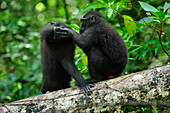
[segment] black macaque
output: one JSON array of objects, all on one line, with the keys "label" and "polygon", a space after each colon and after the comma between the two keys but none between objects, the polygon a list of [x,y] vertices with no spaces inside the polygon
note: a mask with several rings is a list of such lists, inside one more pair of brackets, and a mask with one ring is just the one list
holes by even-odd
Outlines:
[{"label": "black macaque", "polygon": [[128,59],[127,48],[123,40],[120,36],[118,32],[108,23],[104,20],[101,18],[104,18],[99,12],[95,11],[90,11],[79,21],[81,21],[80,34],[79,34],[72,30],[67,28],[60,28],[60,31],[65,32],[70,36],[72,36],[73,39],[78,46],[83,49],[83,50],[88,57],[88,66],[91,77],[91,79],[85,80],[89,83],[94,83],[100,81],[105,80],[111,76],[116,77],[120,75],[124,69],[127,63]]},{"label": "black macaque", "polygon": [[41,90],[43,94],[44,93],[54,91],[70,87],[69,83],[70,85],[71,76],[75,79],[80,87],[83,91],[84,93],[89,94],[91,93],[90,87],[86,81],[84,79],[77,68],[74,63],[74,55],[75,45],[70,36],[65,36],[66,33],[64,32],[59,32],[63,35],[57,34],[55,33],[59,31],[58,27],[63,28],[67,28],[73,31],[70,27],[66,26],[64,23],[60,22],[50,22],[46,27],[42,29],[41,34],[41,53],[42,71],[43,75],[42,88]]}]

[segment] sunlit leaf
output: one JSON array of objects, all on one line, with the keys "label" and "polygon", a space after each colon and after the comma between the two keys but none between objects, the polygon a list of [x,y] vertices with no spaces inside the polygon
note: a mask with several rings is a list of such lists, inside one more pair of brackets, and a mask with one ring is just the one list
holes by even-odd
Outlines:
[{"label": "sunlit leaf", "polygon": [[[124,22],[125,26],[128,32],[131,36],[134,36],[136,33],[136,28],[137,30],[136,26],[136,23],[135,22],[131,22],[134,20],[129,16],[128,15],[124,15],[124,19],[125,17]],[[130,20],[126,20],[127,19],[128,19]],[[132,20],[132,21],[128,21],[131,20]]]},{"label": "sunlit leaf", "polygon": [[52,7],[55,7],[56,5],[56,0],[47,0],[47,4]]},{"label": "sunlit leaf", "polygon": [[40,2],[35,6],[36,10],[41,11],[45,10],[46,8],[46,6],[41,2]]},{"label": "sunlit leaf", "polygon": [[80,11],[77,15],[78,15],[85,12],[86,11],[90,9],[94,9],[98,8],[107,7],[101,3],[93,3],[89,4],[81,9],[84,9]]},{"label": "sunlit leaf", "polygon": [[87,57],[84,53],[80,56],[82,56],[82,62],[84,66],[87,66],[88,61]]},{"label": "sunlit leaf", "polygon": [[9,96],[4,97],[9,100],[11,100],[13,99]]},{"label": "sunlit leaf", "polygon": [[111,8],[109,8],[108,11],[108,16],[110,19],[113,13],[113,9]]},{"label": "sunlit leaf", "polygon": [[128,60],[137,60],[134,58],[128,58]]},{"label": "sunlit leaf", "polygon": [[25,61],[24,63],[21,59],[18,59],[17,62],[19,65],[25,65]]},{"label": "sunlit leaf", "polygon": [[22,85],[21,82],[19,82],[18,81],[17,86],[20,91],[22,89]]},{"label": "sunlit leaf", "polygon": [[164,6],[163,10],[164,9],[163,11],[165,12],[166,10],[170,8],[170,3],[165,2]]},{"label": "sunlit leaf", "polygon": [[17,22],[18,25],[25,27],[26,26],[26,22],[20,20],[20,21]]},{"label": "sunlit leaf", "polygon": [[144,2],[142,2],[138,1],[141,6],[145,11],[149,11],[158,12],[158,10],[154,7],[151,5]]},{"label": "sunlit leaf", "polygon": [[99,2],[104,4],[106,5],[108,4],[104,2],[106,1],[101,0],[98,0]]}]

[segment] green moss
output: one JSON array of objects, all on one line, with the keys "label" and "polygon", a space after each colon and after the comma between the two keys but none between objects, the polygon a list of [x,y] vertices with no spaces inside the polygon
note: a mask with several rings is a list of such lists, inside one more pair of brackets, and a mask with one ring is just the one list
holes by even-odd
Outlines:
[{"label": "green moss", "polygon": [[127,92],[131,92],[131,90],[129,89],[127,89]]},{"label": "green moss", "polygon": [[141,92],[146,93],[147,93],[147,90],[143,89],[142,88]]}]

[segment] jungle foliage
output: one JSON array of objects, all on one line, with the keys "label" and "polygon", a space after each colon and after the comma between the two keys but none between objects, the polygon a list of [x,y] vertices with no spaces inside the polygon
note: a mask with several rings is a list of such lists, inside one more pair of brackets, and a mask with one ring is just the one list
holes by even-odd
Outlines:
[{"label": "jungle foliage", "polygon": [[[80,22],[79,20],[88,10],[99,8],[101,13],[103,14],[107,22],[109,22],[119,32],[121,36],[124,40],[128,49],[129,60],[127,65],[122,75],[144,70],[150,68],[167,64],[170,60],[168,54],[170,54],[170,31],[169,27],[170,21],[170,3],[163,0],[157,0],[156,2],[153,0],[143,0],[139,1],[135,0],[131,1],[127,0],[2,0],[0,3],[0,104],[17,100],[41,94],[40,90],[41,88],[42,78],[40,56],[40,30],[47,24],[51,21],[61,21],[72,27],[74,30],[79,31]],[[85,78],[90,78],[88,71],[87,65],[87,57],[80,48],[76,47],[75,56],[75,63]],[[75,82],[73,79],[71,82],[71,86],[75,86]]]}]

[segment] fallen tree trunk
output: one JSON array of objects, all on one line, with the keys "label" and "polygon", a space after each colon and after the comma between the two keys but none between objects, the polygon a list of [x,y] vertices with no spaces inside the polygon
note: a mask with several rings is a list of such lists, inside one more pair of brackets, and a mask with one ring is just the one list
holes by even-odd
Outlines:
[{"label": "fallen tree trunk", "polygon": [[170,64],[163,66],[154,68],[128,75],[123,76],[113,79],[96,83],[92,89],[93,93],[89,96],[86,96],[81,93],[79,88],[77,87],[65,89],[46,94],[28,98],[10,103],[5,104],[0,106],[1,113],[9,112],[13,113],[22,112],[47,112],[45,113],[54,112],[58,113],[63,112],[107,112],[122,111],[122,106],[149,106],[156,110],[155,107],[160,106],[167,107],[167,110],[170,110],[170,102],[162,101],[161,97],[162,98],[169,100],[170,80]]}]

